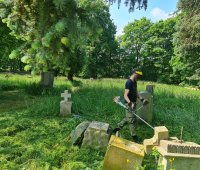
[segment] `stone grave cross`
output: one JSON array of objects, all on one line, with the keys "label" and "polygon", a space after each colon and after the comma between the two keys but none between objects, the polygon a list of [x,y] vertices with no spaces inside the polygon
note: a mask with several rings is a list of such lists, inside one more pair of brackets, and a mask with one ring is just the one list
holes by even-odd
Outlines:
[{"label": "stone grave cross", "polygon": [[61,97],[64,97],[64,101],[68,101],[69,98],[71,98],[71,94],[68,93],[68,90],[65,90],[64,93],[61,93]]},{"label": "stone grave cross", "polygon": [[64,97],[64,100],[60,102],[60,115],[63,116],[71,116],[71,110],[72,102],[68,100],[70,99],[68,98],[71,98],[71,94],[67,92],[69,91],[67,90],[65,90],[64,93],[61,93],[61,97]]}]

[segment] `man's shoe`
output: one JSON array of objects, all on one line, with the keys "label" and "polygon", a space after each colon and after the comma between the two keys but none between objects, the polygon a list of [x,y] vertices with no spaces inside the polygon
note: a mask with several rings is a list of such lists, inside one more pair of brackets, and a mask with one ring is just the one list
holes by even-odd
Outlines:
[{"label": "man's shoe", "polygon": [[114,128],[112,132],[113,134],[117,134],[115,133],[119,131],[120,130],[122,130],[118,127],[116,128]]}]

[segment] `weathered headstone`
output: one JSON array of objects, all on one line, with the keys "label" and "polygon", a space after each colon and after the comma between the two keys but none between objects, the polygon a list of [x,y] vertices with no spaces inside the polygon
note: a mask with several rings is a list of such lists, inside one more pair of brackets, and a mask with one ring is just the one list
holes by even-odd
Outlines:
[{"label": "weathered headstone", "polygon": [[63,116],[71,116],[71,110],[72,102],[68,100],[70,99],[68,98],[71,98],[71,94],[68,93],[68,90],[65,90],[65,92],[61,94],[61,97],[64,97],[64,100],[60,102],[60,115]]},{"label": "weathered headstone", "polygon": [[179,142],[176,140],[171,140],[173,141],[167,140],[162,140],[161,139],[160,144],[157,148],[157,149],[160,154],[159,165],[161,165],[163,166],[163,170],[168,170],[172,169],[179,170],[200,170],[200,145],[197,144],[192,142]]},{"label": "weathered headstone", "polygon": [[87,121],[85,121],[81,123],[75,128],[76,129],[72,131],[70,137],[71,135],[71,140],[73,145],[79,145],[81,144],[84,137],[84,133],[88,127],[91,122]]},{"label": "weathered headstone", "polygon": [[91,147],[97,149],[102,149],[106,148],[109,140],[110,136],[108,133],[109,128],[109,124],[100,122],[93,121],[86,130],[84,134],[84,138],[82,144],[82,146]]},{"label": "weathered headstone", "polygon": [[[144,106],[144,107],[139,110],[138,110],[137,114],[142,118],[149,123],[153,122],[152,121],[153,113],[153,97],[150,93],[145,91],[146,92],[139,92],[140,96],[143,98],[148,100],[149,102],[150,103]],[[142,103],[139,99],[137,102],[137,107],[136,109],[140,108],[142,105]]]},{"label": "weathered headstone", "polygon": [[41,81],[40,84],[41,82],[42,87],[47,88],[53,88],[54,76],[54,72],[52,71],[48,71],[50,72],[42,72],[41,75]]},{"label": "weathered headstone", "polygon": [[150,93],[152,96],[154,93],[154,87],[156,86],[152,85],[146,85],[146,91]]},{"label": "weathered headstone", "polygon": [[126,140],[113,135],[112,135],[110,140],[109,143],[106,154],[104,159],[103,170],[135,170],[140,168],[141,166],[144,155],[144,150],[143,145],[142,145]]}]

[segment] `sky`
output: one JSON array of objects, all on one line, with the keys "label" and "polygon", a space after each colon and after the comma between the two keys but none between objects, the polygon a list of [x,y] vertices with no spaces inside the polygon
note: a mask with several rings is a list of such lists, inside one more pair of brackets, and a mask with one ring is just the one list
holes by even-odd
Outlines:
[{"label": "sky", "polygon": [[173,12],[176,11],[176,7],[178,0],[148,0],[148,6],[146,12],[144,9],[140,10],[137,10],[137,8],[134,12],[130,13],[128,11],[128,7],[125,6],[124,3],[125,0],[121,0],[120,10],[119,8],[118,10],[118,3],[114,3],[114,4],[110,6],[111,20],[112,18],[114,22],[117,27],[117,35],[121,35],[123,33],[123,29],[129,22],[133,22],[135,19],[139,19],[143,17],[146,17],[150,19],[154,22],[155,22],[162,19],[164,20],[170,17]]}]

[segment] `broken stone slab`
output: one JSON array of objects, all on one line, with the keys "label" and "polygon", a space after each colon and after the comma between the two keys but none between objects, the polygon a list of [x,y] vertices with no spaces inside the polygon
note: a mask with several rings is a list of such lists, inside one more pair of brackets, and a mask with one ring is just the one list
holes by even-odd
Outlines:
[{"label": "broken stone slab", "polygon": [[154,134],[153,138],[149,139],[145,139],[143,143],[144,145],[145,151],[148,155],[149,154],[152,152],[153,147],[159,145],[160,140],[165,140],[169,139],[169,134],[168,129],[164,126],[160,126],[158,127],[154,127]]},{"label": "broken stone slab", "polygon": [[[149,102],[150,103],[144,106],[144,107],[139,110],[138,110],[137,114],[143,119],[149,123],[153,122],[152,121],[153,115],[153,97],[150,93],[145,91],[146,92],[139,92],[139,95],[143,98],[148,100]],[[143,105],[141,101],[139,100],[137,100],[137,107],[136,109],[140,108]]]},{"label": "broken stone slab", "polygon": [[97,149],[102,149],[106,148],[107,145],[110,137],[110,134],[108,134],[109,126],[109,124],[101,122],[92,121],[89,126],[86,130],[84,134],[84,138],[82,144],[82,146],[89,147]]},{"label": "broken stone slab", "polygon": [[167,140],[162,140],[161,139],[160,144],[157,148],[157,149],[161,156],[160,155],[159,161],[159,165],[162,165],[164,170],[174,169],[179,170],[200,170],[200,145],[197,144],[192,142],[177,142],[177,140],[173,141]]},{"label": "broken stone slab", "polygon": [[104,159],[103,170],[123,170],[121,169],[128,170],[135,170],[140,168],[144,157],[144,149],[143,145],[138,144],[113,135],[112,135],[108,145],[106,154]]},{"label": "broken stone slab", "polygon": [[84,133],[88,127],[91,122],[87,121],[85,121],[81,123],[75,128],[76,129],[72,131],[70,135],[71,139],[73,145],[81,145],[82,141],[84,137]]}]

